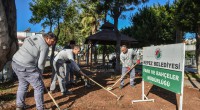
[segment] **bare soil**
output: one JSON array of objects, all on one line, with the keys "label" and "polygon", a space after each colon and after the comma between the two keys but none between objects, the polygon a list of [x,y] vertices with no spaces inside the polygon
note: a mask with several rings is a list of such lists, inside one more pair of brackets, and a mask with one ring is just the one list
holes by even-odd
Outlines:
[{"label": "bare soil", "polygon": [[[73,92],[73,95],[65,96],[61,96],[58,85],[57,88],[58,88],[56,92],[52,94],[61,109],[67,108],[71,110],[103,110],[101,109],[108,110],[179,110],[179,95],[158,87],[147,82],[145,82],[145,93],[149,99],[154,99],[154,102],[145,102],[131,103],[132,100],[140,100],[141,98],[142,80],[140,76],[135,79],[136,84],[134,88],[129,85],[129,80],[128,76],[125,80],[126,86],[122,89],[118,88],[119,84],[116,85],[112,91],[114,93],[119,96],[124,95],[118,102],[116,97],[105,90],[101,88],[97,85],[94,85],[90,88],[86,88],[83,82],[80,82],[73,86],[67,86],[68,89]],[[184,87],[183,110],[199,110],[200,106],[200,90],[186,86]],[[15,99],[17,88],[17,82],[10,86],[6,86],[8,90],[0,92],[0,110],[15,110]],[[107,88],[108,87],[115,83],[116,80],[111,79],[111,73],[107,72],[91,72],[85,69],[84,72],[88,74],[94,74],[93,79],[102,85]],[[26,98],[27,110],[35,110],[34,92],[32,88],[30,87]],[[52,108],[52,110],[56,110],[57,109],[55,105],[46,91],[44,95],[45,106],[48,108]],[[44,79],[45,86],[49,89],[51,78],[51,72],[49,71],[43,75]],[[8,100],[5,96],[11,97],[12,100]],[[120,78],[119,74],[117,78]],[[4,84],[0,86],[5,86]]]}]

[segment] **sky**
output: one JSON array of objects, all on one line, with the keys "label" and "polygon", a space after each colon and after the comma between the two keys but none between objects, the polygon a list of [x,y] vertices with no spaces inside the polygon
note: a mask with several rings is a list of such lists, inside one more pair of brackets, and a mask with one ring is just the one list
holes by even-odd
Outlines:
[{"label": "sky", "polygon": [[[31,32],[38,32],[42,30],[42,28],[41,24],[33,24],[29,23],[29,19],[31,18],[32,14],[32,13],[29,8],[29,3],[33,0],[14,0],[16,1],[17,17],[17,30],[18,32],[23,31],[30,27],[31,28]],[[119,29],[127,27],[131,25],[131,23],[129,21],[129,17],[133,14],[137,12],[137,9],[134,10],[130,12],[124,13],[126,15],[126,19],[119,19],[119,27],[118,27]],[[173,3],[174,0],[153,0],[149,0],[149,2],[138,6],[136,7],[141,8],[143,6],[150,6],[154,4],[158,4],[158,3],[162,5],[166,4],[169,1],[171,3]],[[112,18],[108,18],[108,20],[112,23],[113,23],[113,19]],[[45,32],[48,32],[49,31],[49,27],[48,26],[45,30]]]}]

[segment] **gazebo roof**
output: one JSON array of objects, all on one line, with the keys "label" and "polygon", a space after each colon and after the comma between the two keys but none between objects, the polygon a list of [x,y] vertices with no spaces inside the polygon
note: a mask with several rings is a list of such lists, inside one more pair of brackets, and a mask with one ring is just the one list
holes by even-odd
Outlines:
[{"label": "gazebo roof", "polygon": [[[87,45],[90,40],[94,45],[95,43],[100,44],[111,45],[115,45],[117,40],[117,38],[115,32],[113,30],[103,29],[102,31],[95,33],[97,34],[92,35],[85,39],[87,40],[85,42]],[[119,34],[121,35],[121,42],[122,44],[127,43],[137,43],[137,40],[133,38],[127,36],[123,34]]]},{"label": "gazebo roof", "polygon": [[114,29],[114,25],[113,24],[109,22],[105,22],[100,28],[101,29],[108,29],[113,30]]}]

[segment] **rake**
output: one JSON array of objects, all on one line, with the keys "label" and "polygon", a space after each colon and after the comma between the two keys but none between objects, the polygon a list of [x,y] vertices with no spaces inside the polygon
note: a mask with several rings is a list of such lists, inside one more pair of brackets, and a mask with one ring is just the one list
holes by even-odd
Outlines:
[{"label": "rake", "polygon": [[110,91],[111,90],[112,90],[115,85],[122,79],[127,75],[125,74],[127,74],[139,63],[137,63],[131,67],[130,70],[127,71],[124,75],[125,76],[120,77],[112,86],[107,88],[106,90]]}]

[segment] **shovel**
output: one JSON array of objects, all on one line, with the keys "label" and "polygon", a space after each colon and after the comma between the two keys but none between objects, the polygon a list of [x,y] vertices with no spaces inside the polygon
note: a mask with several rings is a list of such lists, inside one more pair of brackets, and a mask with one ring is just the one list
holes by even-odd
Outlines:
[{"label": "shovel", "polygon": [[118,101],[121,99],[122,95],[118,96],[112,92],[108,90],[104,87],[92,79],[82,72],[80,72],[81,74],[96,84],[105,90],[113,95],[117,98],[117,102]]}]

